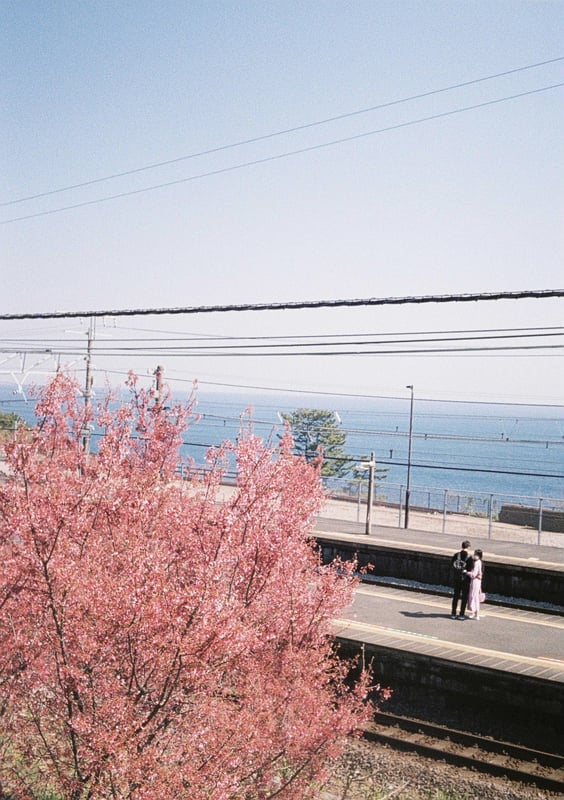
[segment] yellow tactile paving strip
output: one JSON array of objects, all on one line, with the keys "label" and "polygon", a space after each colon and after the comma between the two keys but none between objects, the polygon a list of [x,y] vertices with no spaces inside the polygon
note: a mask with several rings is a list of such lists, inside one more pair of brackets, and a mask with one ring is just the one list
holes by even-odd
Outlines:
[{"label": "yellow tactile paving strip", "polygon": [[[564,682],[564,660],[540,656],[536,657],[501,651],[479,646],[445,640],[433,635],[403,630],[354,619],[354,609],[350,609],[351,618],[342,617],[334,620],[334,634],[344,638],[401,650],[505,672],[517,673],[557,682]],[[487,606],[486,616],[541,626],[559,632],[564,631],[564,618],[540,613]],[[435,608],[444,612],[444,598],[419,595],[402,590],[359,586],[356,593],[388,599],[403,600],[412,604]]]},{"label": "yellow tactile paving strip", "polygon": [[341,637],[384,646],[462,663],[466,663],[497,670],[530,675],[548,680],[564,682],[564,662],[556,662],[552,659],[534,658],[439,640],[435,637],[427,637],[405,631],[400,631],[376,625],[341,618],[334,620],[334,635]]},{"label": "yellow tactile paving strip", "polygon": [[[541,612],[518,609],[513,609],[506,607],[485,605],[483,614],[494,618],[499,618],[543,626],[564,631],[564,617],[548,615]],[[375,586],[360,585],[355,590],[356,594],[382,598],[402,600],[419,605],[436,608],[438,610],[445,611],[445,598],[431,595],[423,595],[400,589]]]}]

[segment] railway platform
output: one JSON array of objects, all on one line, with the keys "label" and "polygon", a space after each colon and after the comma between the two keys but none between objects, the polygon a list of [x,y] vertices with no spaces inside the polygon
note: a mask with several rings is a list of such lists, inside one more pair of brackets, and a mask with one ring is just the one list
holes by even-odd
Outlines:
[{"label": "railway platform", "polygon": [[354,601],[341,618],[335,620],[335,634],[340,637],[356,640],[365,644],[384,646],[408,653],[417,653],[430,659],[438,659],[525,677],[532,677],[564,685],[564,617],[535,611],[484,604],[479,619],[451,619],[450,598],[366,583],[362,583],[356,590]]},{"label": "railway platform", "polygon": [[519,565],[539,566],[564,572],[564,548],[550,545],[539,545],[526,542],[490,539],[485,536],[461,536],[424,530],[378,525],[373,525],[370,534],[366,534],[364,524],[342,519],[323,516],[318,518],[314,533],[325,532],[349,538],[353,537],[360,544],[386,545],[407,551],[437,553],[446,558],[460,548],[461,540],[467,538],[471,540],[471,550],[478,548],[482,549],[484,554],[484,564],[513,562]]},{"label": "railway platform", "polygon": [[[461,547],[461,538],[449,534],[373,525],[370,534],[366,534],[362,524],[340,519],[319,517],[313,533],[322,552],[324,561],[328,562],[337,556],[346,559],[357,558],[360,567],[368,567],[369,573],[377,577],[384,576],[447,589],[451,586],[450,558]],[[479,548],[483,550],[484,576],[484,592],[514,603],[523,602],[552,605],[564,614],[564,548],[520,542],[471,537],[471,549]]]},{"label": "railway platform", "polygon": [[[357,556],[361,562],[375,564],[356,589],[353,603],[334,623],[334,636],[345,655],[358,655],[372,665],[377,682],[412,701],[427,697],[448,704],[479,704],[484,730],[495,729],[500,720],[519,718],[523,729],[523,741],[530,735],[529,744],[564,749],[564,597],[561,593],[564,577],[564,549],[476,538],[471,545],[484,551],[485,589],[491,598],[483,605],[479,620],[451,618],[450,559],[461,543],[456,536],[377,526],[366,536],[361,525],[320,517],[314,535],[326,561],[337,555],[345,558]],[[526,589],[516,596],[492,594],[492,587],[510,585],[517,575],[516,585]],[[560,604],[542,602],[549,596],[553,600],[560,598]]]}]

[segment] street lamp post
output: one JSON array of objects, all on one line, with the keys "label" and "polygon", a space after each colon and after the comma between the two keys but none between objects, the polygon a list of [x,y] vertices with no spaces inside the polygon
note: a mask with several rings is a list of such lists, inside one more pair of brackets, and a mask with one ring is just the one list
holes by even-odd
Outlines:
[{"label": "street lamp post", "polygon": [[412,442],[413,434],[413,415],[414,393],[414,389],[413,385],[407,385],[406,388],[410,389],[411,394],[410,405],[409,437],[408,446],[407,480],[406,487],[405,510],[404,528],[408,529],[410,502],[410,489],[411,467]]}]

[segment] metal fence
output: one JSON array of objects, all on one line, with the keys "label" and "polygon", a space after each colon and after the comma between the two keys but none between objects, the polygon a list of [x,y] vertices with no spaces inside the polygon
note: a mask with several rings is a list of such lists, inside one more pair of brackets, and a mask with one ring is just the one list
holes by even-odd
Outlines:
[{"label": "metal fence", "polygon": [[[489,493],[432,487],[412,486],[410,490],[409,507],[409,527],[436,532],[531,543],[541,545],[564,547],[564,499]],[[403,527],[405,521],[406,485],[385,482],[376,488],[372,509],[369,514],[367,504],[367,481],[355,482],[344,481],[332,481],[329,491],[331,499],[330,513],[340,515],[346,519],[398,527]]]}]

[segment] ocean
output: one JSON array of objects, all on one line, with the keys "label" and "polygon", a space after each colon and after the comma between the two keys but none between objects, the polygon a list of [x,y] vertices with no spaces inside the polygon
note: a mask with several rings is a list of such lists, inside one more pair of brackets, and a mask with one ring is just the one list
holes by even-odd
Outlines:
[{"label": "ocean", "polygon": [[[562,507],[564,499],[564,408],[560,406],[535,406],[424,400],[414,398],[411,467],[412,503],[441,509],[446,491],[466,495],[478,510],[492,494],[506,502],[537,503],[541,497],[546,507]],[[396,503],[407,479],[410,411],[409,397],[400,399],[344,397],[290,393],[218,393],[199,390],[196,410],[201,419],[191,424],[184,435],[183,455],[202,465],[207,447],[238,438],[242,415],[251,408],[254,432],[260,437],[275,443],[283,429],[279,414],[301,408],[316,408],[337,412],[341,430],[346,434],[345,452],[353,459],[362,459],[374,452],[378,468],[386,470],[376,486],[380,498]],[[17,413],[29,423],[34,421],[34,406],[14,390],[14,386],[4,385],[0,387],[0,411]],[[174,400],[186,401],[186,393],[174,392]]]}]

